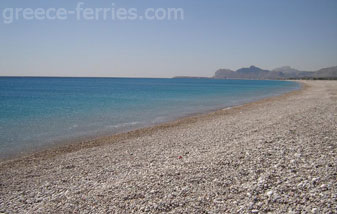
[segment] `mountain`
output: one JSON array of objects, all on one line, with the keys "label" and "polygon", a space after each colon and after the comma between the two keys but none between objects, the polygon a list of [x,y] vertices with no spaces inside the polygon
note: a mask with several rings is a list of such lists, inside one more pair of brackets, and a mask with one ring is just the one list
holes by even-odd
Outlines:
[{"label": "mountain", "polygon": [[220,69],[216,71],[214,77],[215,78],[221,79],[226,78],[235,78],[236,73],[233,71],[229,69]]},{"label": "mountain", "polygon": [[335,67],[330,67],[321,69],[315,72],[314,77],[319,78],[329,78],[333,77],[337,78],[337,66],[333,66]]},{"label": "mountain", "polygon": [[[251,66],[246,68],[241,68],[235,71],[228,69],[221,69],[217,70],[212,78],[217,79],[274,79],[278,80],[287,79],[337,79],[337,66],[325,68],[321,69],[317,71],[301,71],[291,67],[287,66],[282,67],[271,70],[265,70],[255,66]],[[208,77],[179,76],[173,78],[206,78]]]},{"label": "mountain", "polygon": [[301,71],[293,68],[289,66],[282,67],[271,70],[264,70],[255,66],[251,66],[247,68],[242,68],[234,71],[227,69],[220,69],[216,71],[213,77],[217,79],[303,79],[301,78],[308,79],[316,78],[333,79],[337,79],[337,66],[326,68],[321,69],[317,71]]},{"label": "mountain", "polygon": [[275,72],[290,73],[297,73],[302,72],[289,66],[284,66],[282,67],[273,69],[272,71]]},{"label": "mountain", "polygon": [[282,67],[271,70],[273,71],[275,75],[276,73],[279,74],[275,76],[277,76],[285,78],[296,78],[307,77],[312,76],[313,72],[303,71],[298,70],[293,68],[289,66],[284,66]]},{"label": "mountain", "polygon": [[325,68],[321,69],[317,71],[300,71],[287,66],[279,68],[272,70],[275,71],[283,72],[287,78],[337,78],[337,66]]},{"label": "mountain", "polygon": [[263,79],[271,72],[268,70],[264,70],[255,66],[251,66],[248,68],[242,68],[237,70],[236,73],[240,76],[246,79]]},{"label": "mountain", "polygon": [[236,70],[238,71],[234,71],[227,69],[220,69],[216,71],[214,76],[212,78],[221,79],[265,79],[272,75],[270,70],[264,70],[255,66],[251,66],[247,68],[243,68]]}]

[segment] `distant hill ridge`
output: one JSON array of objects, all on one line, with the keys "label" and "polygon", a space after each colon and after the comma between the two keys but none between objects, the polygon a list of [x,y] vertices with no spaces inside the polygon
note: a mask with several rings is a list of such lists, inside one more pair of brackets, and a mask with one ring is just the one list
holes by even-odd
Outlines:
[{"label": "distant hill ridge", "polygon": [[[219,79],[337,79],[337,66],[325,68],[321,69],[317,71],[301,71],[293,68],[289,66],[282,67],[271,70],[265,70],[258,67],[252,65],[252,66],[245,68],[241,68],[235,71],[228,69],[221,69],[217,70],[212,78]],[[182,76],[180,77],[174,77],[177,78],[203,78],[201,77]]]}]

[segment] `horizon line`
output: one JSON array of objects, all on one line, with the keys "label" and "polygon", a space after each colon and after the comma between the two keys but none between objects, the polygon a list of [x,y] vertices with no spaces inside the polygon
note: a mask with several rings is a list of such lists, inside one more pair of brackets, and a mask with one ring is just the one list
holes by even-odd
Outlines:
[{"label": "horizon line", "polygon": [[22,75],[0,75],[0,78],[143,78],[160,79],[169,79],[174,77],[123,77],[105,76],[34,76],[26,75],[28,76]]}]

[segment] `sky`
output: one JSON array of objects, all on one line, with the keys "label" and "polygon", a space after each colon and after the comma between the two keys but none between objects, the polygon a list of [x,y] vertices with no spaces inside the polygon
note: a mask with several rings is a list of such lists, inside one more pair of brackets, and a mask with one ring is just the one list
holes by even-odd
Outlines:
[{"label": "sky", "polygon": [[[62,0],[56,1],[34,0],[0,0],[0,76],[88,76],[111,77],[169,77],[181,75],[200,76],[212,76],[217,69],[224,68],[235,70],[239,68],[254,65],[267,70],[288,65],[298,69],[310,71],[337,65],[337,0],[186,0],[115,0],[76,1]],[[119,20],[104,19],[90,20],[78,19],[74,16],[57,20],[27,20],[18,15],[18,19],[9,24],[4,23],[10,14],[9,9],[15,11],[19,8],[30,8],[34,9],[63,8],[74,11],[80,1],[83,8],[127,8],[136,8],[141,16],[147,8],[182,8],[184,18],[176,20]]]}]

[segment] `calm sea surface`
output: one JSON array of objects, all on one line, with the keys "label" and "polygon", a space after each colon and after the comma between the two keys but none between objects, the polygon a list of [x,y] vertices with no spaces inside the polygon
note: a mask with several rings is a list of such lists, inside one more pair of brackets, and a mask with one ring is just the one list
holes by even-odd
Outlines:
[{"label": "calm sea surface", "polygon": [[53,145],[63,141],[85,137],[101,135],[133,129],[163,122],[187,115],[245,103],[259,99],[288,92],[300,88],[296,82],[252,80],[224,80],[202,79],[158,79],[136,78],[0,78],[0,157],[4,157],[38,149]]}]

